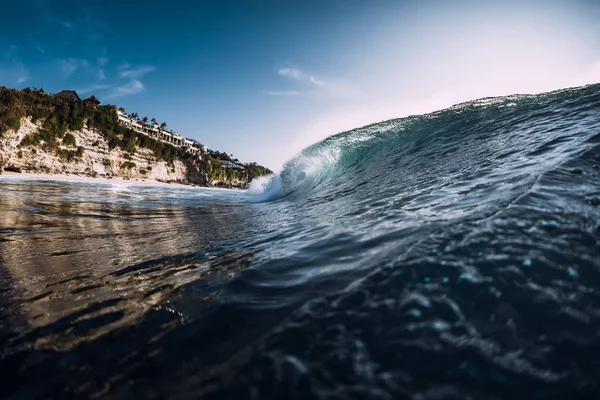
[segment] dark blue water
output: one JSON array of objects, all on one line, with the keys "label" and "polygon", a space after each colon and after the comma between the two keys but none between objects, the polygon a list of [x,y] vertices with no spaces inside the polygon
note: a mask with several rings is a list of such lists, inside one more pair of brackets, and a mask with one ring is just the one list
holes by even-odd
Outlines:
[{"label": "dark blue water", "polygon": [[248,192],[37,181],[0,178],[0,330],[2,394],[15,398],[72,398],[350,399],[600,399],[600,85],[539,95],[484,99],[431,114],[384,122],[337,135],[308,148],[287,164],[280,175],[256,181]]}]

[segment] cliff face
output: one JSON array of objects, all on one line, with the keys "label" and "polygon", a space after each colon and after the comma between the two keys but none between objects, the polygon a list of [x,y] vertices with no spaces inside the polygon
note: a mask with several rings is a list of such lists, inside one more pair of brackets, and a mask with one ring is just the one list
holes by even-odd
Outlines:
[{"label": "cliff face", "polygon": [[24,172],[65,173],[97,177],[124,177],[134,179],[147,179],[203,185],[208,185],[207,176],[199,159],[182,161],[176,159],[170,166],[166,161],[158,160],[151,150],[138,147],[135,154],[129,154],[119,148],[109,149],[108,142],[104,135],[92,129],[84,128],[80,130],[66,132],[74,136],[76,142],[75,146],[60,145],[59,150],[74,152],[80,145],[83,149],[83,154],[69,161],[57,155],[57,151],[51,152],[44,150],[42,146],[33,146],[21,147],[20,142],[27,136],[38,132],[41,128],[41,122],[33,123],[31,117],[21,118],[20,128],[16,131],[12,130],[5,131],[0,139],[0,164],[6,169],[18,169]]}]

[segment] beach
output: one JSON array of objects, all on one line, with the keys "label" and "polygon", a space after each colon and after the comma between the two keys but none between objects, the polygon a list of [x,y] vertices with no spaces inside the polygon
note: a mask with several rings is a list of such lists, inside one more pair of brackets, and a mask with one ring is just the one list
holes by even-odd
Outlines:
[{"label": "beach", "polygon": [[0,176],[0,179],[22,179],[46,181],[48,180],[57,181],[73,181],[97,183],[118,184],[135,185],[185,187],[201,187],[197,185],[185,184],[174,182],[163,182],[151,179],[128,178],[118,177],[110,178],[100,177],[94,178],[94,177],[71,174],[55,174],[37,173],[4,171]]}]

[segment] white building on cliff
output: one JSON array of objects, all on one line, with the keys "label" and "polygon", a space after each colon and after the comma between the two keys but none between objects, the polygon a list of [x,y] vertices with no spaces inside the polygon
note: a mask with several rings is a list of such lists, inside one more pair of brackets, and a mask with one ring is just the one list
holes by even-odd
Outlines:
[{"label": "white building on cliff", "polygon": [[206,150],[203,145],[198,145],[193,141],[184,137],[178,133],[168,129],[162,129],[156,122],[150,123],[132,118],[120,110],[117,110],[118,118],[119,123],[127,127],[132,129],[136,132],[153,138],[160,141],[179,147],[186,148],[186,150],[194,154],[204,153]]}]

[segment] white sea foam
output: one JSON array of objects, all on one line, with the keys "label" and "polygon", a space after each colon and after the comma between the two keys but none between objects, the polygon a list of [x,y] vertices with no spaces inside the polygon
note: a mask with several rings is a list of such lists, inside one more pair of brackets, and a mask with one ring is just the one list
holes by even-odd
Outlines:
[{"label": "white sea foam", "polygon": [[255,202],[259,202],[277,199],[284,194],[280,176],[276,173],[271,175],[258,177],[253,179],[247,192],[250,196],[251,201]]}]

